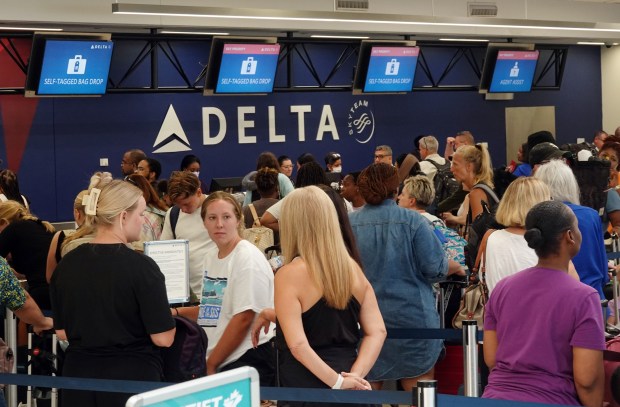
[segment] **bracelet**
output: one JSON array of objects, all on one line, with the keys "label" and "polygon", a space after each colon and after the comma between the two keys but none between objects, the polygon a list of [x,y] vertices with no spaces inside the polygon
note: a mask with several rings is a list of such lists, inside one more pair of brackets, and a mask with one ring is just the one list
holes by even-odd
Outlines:
[{"label": "bracelet", "polygon": [[175,316],[179,316],[179,312],[178,308],[174,308],[175,312],[176,312]]},{"label": "bracelet", "polygon": [[342,375],[340,374],[338,374],[338,377],[336,382],[332,387],[332,389],[336,390],[337,389],[341,389],[344,379]]}]

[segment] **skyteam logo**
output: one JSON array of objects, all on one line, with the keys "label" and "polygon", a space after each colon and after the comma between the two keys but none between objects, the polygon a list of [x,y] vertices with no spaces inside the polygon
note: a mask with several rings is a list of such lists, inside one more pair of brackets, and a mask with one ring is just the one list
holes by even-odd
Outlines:
[{"label": "skyteam logo", "polygon": [[357,142],[364,144],[369,142],[373,138],[375,127],[375,122],[374,115],[367,100],[359,100],[353,104],[349,110],[348,119],[348,134],[354,137]]},{"label": "skyteam logo", "polygon": [[155,149],[152,153],[165,153],[174,152],[191,151],[190,143],[185,133],[173,107],[171,103],[168,110],[153,146]]}]

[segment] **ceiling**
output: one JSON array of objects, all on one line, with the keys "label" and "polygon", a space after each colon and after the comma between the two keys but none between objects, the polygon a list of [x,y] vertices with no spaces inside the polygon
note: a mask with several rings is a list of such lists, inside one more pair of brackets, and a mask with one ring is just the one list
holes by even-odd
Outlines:
[{"label": "ceiling", "polygon": [[[373,38],[401,38],[405,36],[420,40],[436,40],[442,37],[479,38],[495,41],[504,41],[571,44],[580,41],[600,41],[609,45],[620,43],[620,0],[506,0],[486,1],[448,0],[359,0],[350,3],[366,3],[367,11],[336,11],[335,0],[315,0],[311,2],[298,0],[178,0],[128,0],[133,4],[156,11],[172,6],[181,11],[200,10],[212,17],[147,15],[121,15],[112,13],[112,3],[127,7],[128,2],[115,0],[4,0],[0,27],[16,26],[40,28],[47,27],[61,27],[66,30],[135,33],[157,30],[224,32],[247,35],[254,34],[305,36],[312,34],[364,35]],[[496,17],[469,17],[471,2],[477,6],[496,8]]]}]

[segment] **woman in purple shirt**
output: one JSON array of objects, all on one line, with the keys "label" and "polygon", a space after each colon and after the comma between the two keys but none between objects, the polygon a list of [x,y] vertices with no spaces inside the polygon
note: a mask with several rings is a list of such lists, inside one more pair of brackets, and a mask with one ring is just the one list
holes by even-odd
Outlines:
[{"label": "woman in purple shirt", "polygon": [[497,285],[486,307],[484,329],[484,358],[491,371],[488,384],[483,394],[485,398],[568,405],[601,406],[603,398],[604,373],[602,352],[605,348],[601,309],[597,290],[575,280],[568,275],[569,262],[579,251],[582,240],[575,215],[566,205],[558,201],[547,201],[535,205],[529,212],[525,221],[526,230],[525,238],[529,246],[534,249],[539,259],[537,265],[501,280]]}]

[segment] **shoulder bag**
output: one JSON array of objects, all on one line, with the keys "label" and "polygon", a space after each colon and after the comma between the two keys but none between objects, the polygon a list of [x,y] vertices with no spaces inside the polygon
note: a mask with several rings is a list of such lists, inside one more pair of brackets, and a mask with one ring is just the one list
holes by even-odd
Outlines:
[{"label": "shoulder bag", "polygon": [[453,327],[457,329],[462,329],[462,323],[466,320],[473,320],[477,321],[479,330],[483,328],[484,318],[484,311],[485,305],[488,299],[488,292],[484,278],[486,258],[486,247],[488,238],[495,229],[489,229],[484,235],[477,254],[474,267],[471,269],[470,280],[471,284],[466,289],[462,296],[459,309],[455,315],[452,322]]},{"label": "shoulder bag", "polygon": [[249,241],[257,247],[264,253],[267,248],[274,246],[274,234],[272,229],[266,227],[261,225],[260,220],[258,216],[255,208],[253,204],[248,204],[254,220],[252,227],[243,231],[242,237]]}]

